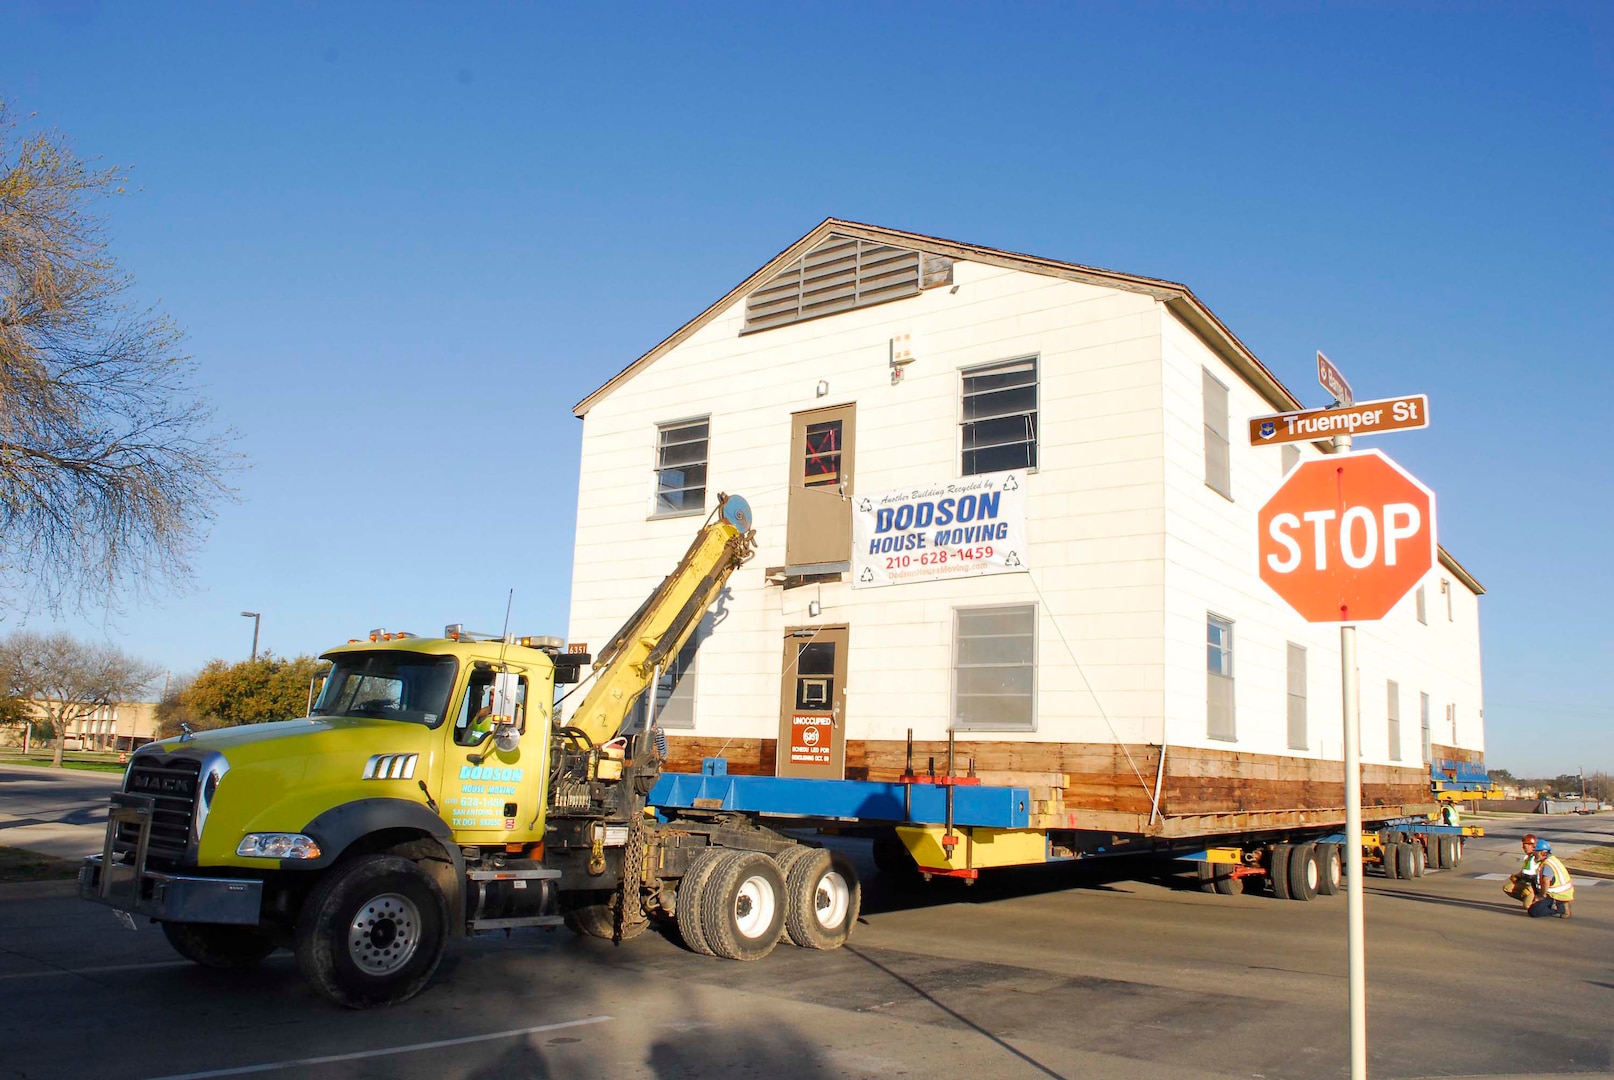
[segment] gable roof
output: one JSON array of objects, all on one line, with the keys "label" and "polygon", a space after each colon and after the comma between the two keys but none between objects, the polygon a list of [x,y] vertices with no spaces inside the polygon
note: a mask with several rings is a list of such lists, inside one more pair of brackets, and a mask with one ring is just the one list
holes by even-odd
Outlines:
[{"label": "gable roof", "polygon": [[[727,307],[770,280],[783,269],[834,234],[920,250],[957,259],[1147,295],[1159,301],[1268,402],[1276,413],[1303,408],[1302,403],[1186,285],[1162,279],[1151,278],[830,217],[772,258],[728,292],[576,404],[572,411],[580,418],[618,386],[698,331]],[[1477,595],[1485,592],[1484,588],[1441,547],[1440,561]]]}]

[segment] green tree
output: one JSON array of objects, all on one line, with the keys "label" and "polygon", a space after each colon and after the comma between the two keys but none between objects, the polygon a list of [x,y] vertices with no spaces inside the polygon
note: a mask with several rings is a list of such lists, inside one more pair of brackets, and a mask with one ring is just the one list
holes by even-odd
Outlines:
[{"label": "green tree", "polygon": [[236,464],[228,450],[230,435],[215,428],[210,410],[194,389],[193,365],[180,349],[182,334],[163,314],[130,303],[131,279],[110,254],[98,204],[124,190],[125,170],[99,167],[78,157],[61,132],[27,130],[0,100],[0,586],[47,610],[108,606],[124,590],[138,592],[188,576],[187,560],[213,515],[215,502],[229,495],[221,477]]},{"label": "green tree", "polygon": [[1506,769],[1490,769],[1487,774],[1490,779],[1499,784],[1517,785],[1517,781],[1511,772]]},{"label": "green tree", "polygon": [[180,733],[183,722],[194,730],[289,719],[307,715],[310,682],[330,665],[307,655],[282,659],[266,651],[253,660],[230,663],[216,658],[193,677],[173,688],[158,710],[161,732],[165,737]]}]

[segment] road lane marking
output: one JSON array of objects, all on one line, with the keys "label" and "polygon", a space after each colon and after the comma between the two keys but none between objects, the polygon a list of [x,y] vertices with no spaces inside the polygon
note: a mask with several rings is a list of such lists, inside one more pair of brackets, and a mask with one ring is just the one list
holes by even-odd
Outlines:
[{"label": "road lane marking", "polygon": [[569,1021],[486,1034],[382,1049],[283,1061],[279,1062],[159,1077],[152,1080],[209,1080],[215,1078],[267,1072],[291,1068],[307,1067],[465,1045],[567,1029],[611,1021],[615,1018],[606,1014]]},{"label": "road lane marking", "polygon": [[12,980],[28,978],[56,976],[86,975],[128,971],[192,966],[190,961],[179,960],[173,961],[104,966],[78,969],[53,969],[31,972],[0,974],[0,980]]},{"label": "road lane marking", "polygon": [[1498,873],[1483,873],[1472,876],[1477,880],[1495,881],[1500,880],[1507,880],[1510,875]]}]

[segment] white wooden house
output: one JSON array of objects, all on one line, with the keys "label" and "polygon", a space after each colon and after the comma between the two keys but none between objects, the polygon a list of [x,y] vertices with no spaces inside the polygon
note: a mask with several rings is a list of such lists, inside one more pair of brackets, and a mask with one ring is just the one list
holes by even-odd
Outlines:
[{"label": "white wooden house", "polygon": [[[830,218],[575,406],[583,428],[570,639],[602,644],[676,561],[721,491],[743,494],[755,509],[757,553],[662,684],[660,718],[673,740],[673,767],[694,770],[704,755],[726,756],[731,772],[889,778],[901,772],[910,730],[922,771],[955,732],[961,758],[985,773],[1057,774],[1066,805],[1095,828],[1258,814],[1275,823],[1308,809],[1342,806],[1338,631],[1302,622],[1257,578],[1255,512],[1299,456],[1326,453],[1325,446],[1250,447],[1246,418],[1300,406],[1296,398],[1185,286]],[[1477,581],[1443,550],[1436,570],[1386,619],[1359,633],[1365,802],[1381,806],[1426,802],[1430,758],[1479,758],[1483,744]],[[925,551],[876,552],[879,508],[927,501],[1006,482],[990,532],[928,531]],[[951,565],[919,564],[946,550]]]}]

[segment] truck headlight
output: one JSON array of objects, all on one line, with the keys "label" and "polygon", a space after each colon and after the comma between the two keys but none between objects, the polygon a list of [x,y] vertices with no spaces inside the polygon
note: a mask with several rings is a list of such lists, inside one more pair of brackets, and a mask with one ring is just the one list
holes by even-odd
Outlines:
[{"label": "truck headlight", "polygon": [[287,833],[258,833],[246,835],[238,846],[236,854],[240,856],[273,859],[318,859],[321,855],[321,849],[315,840],[303,834]]}]

